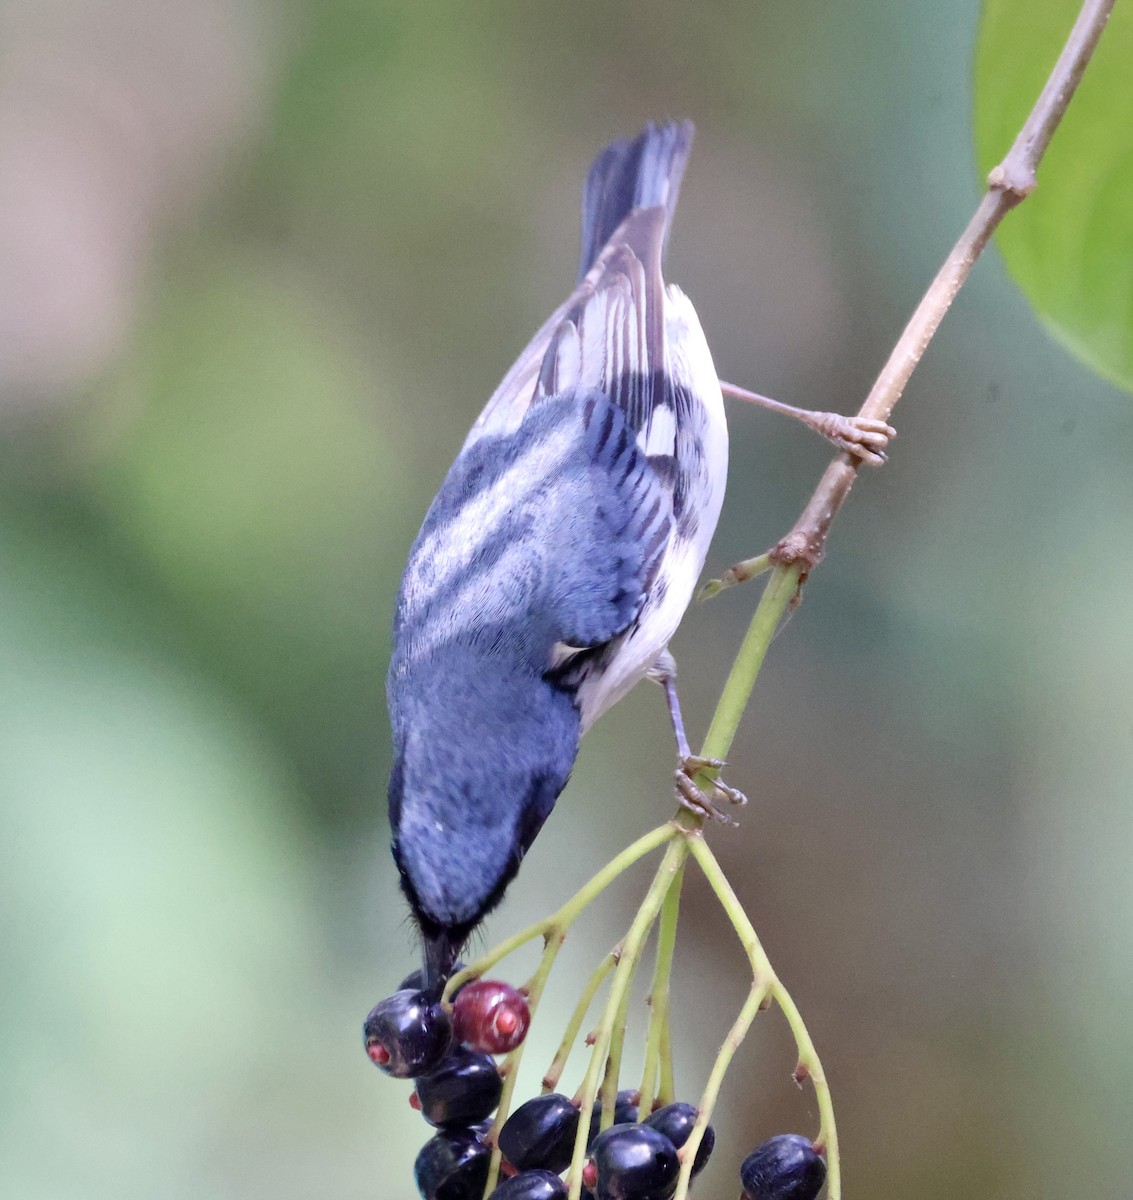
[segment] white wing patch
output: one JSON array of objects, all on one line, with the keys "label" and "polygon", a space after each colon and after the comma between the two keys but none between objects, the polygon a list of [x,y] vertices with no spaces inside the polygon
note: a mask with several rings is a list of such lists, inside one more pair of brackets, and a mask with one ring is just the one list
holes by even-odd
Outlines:
[{"label": "white wing patch", "polygon": [[676,416],[672,407],[666,403],[655,407],[646,426],[638,433],[637,442],[642,451],[649,457],[661,455],[670,456],[674,454],[676,439]]}]

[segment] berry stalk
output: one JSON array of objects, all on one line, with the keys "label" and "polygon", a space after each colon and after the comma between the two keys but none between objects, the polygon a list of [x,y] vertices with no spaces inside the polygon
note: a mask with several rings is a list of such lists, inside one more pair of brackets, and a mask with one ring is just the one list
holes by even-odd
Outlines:
[{"label": "berry stalk", "polygon": [[616,967],[621,955],[620,943],[595,968],[572,1014],[552,1063],[542,1080],[543,1092],[555,1091],[577,1037],[595,996],[608,975]]},{"label": "berry stalk", "polygon": [[[611,1036],[600,1091],[602,1109],[599,1128],[603,1132],[614,1124],[621,1064],[629,1016],[630,988],[626,986],[614,1017]],[[647,930],[645,937],[650,936]]]},{"label": "berry stalk", "polygon": [[640,954],[677,872],[689,854],[689,837],[682,836],[674,824],[666,827],[669,844],[648,891],[627,933],[602,1018],[596,1032],[589,1065],[580,1093],[580,1117],[573,1155],[567,1178],[569,1200],[579,1200],[582,1186],[582,1173],[590,1122],[598,1090],[599,1079],[603,1074],[618,1018],[639,960]]},{"label": "berry stalk", "polygon": [[[502,1157],[498,1142],[498,1134],[507,1118],[526,1044],[526,1040],[508,1054],[500,1071],[503,1081],[503,1087],[490,1132],[492,1150],[485,1195],[489,1195],[498,1180]],[[526,995],[530,1012],[534,1016],[552,967],[565,938],[565,930],[546,933],[544,951],[538,967],[532,977],[520,990]]]},{"label": "berry stalk", "polygon": [[[670,981],[684,872],[683,863],[675,875],[663,904],[660,917],[654,973],[647,1001],[650,1013],[647,1029],[639,1105],[642,1113],[647,1114],[657,1107],[674,1102],[676,1096],[665,1090],[666,1075],[670,1090],[672,1086],[671,1062],[664,1062],[668,1055],[670,1008]],[[658,1075],[662,1084],[658,1090]]]},{"label": "berry stalk", "polygon": [[[701,1100],[699,1117],[687,1144],[689,1156],[694,1156],[711,1114],[725,1071],[760,1006],[768,996],[774,999],[786,1017],[796,1043],[798,1059],[793,1078],[800,1086],[808,1077],[813,1085],[820,1115],[820,1130],[814,1146],[827,1157],[829,1200],[840,1200],[841,1191],[837,1133],[831,1094],[818,1054],[796,1004],[776,974],[752,924],[714,855],[703,838],[689,837],[690,849],[739,937],[751,966],[753,981],[751,993],[717,1057]],[[683,1200],[686,1193],[679,1184],[674,1200]],[[682,1179],[686,1184],[688,1178],[682,1166]]]},{"label": "berry stalk", "polygon": [[444,990],[443,1003],[449,1008],[455,992],[467,983],[482,976],[504,958],[536,938],[542,937],[547,943],[555,934],[560,945],[574,921],[600,894],[637,861],[670,840],[674,832],[672,823],[665,823],[642,836],[621,852],[596,874],[553,914],[528,926],[505,940],[471,965],[451,976]]},{"label": "berry stalk", "polygon": [[[753,978],[749,994],[726,1038],[714,1063],[698,1105],[698,1115],[687,1140],[679,1152],[681,1167],[677,1185],[672,1200],[686,1200],[695,1159],[716,1102],[726,1072],[734,1054],[742,1043],[753,1021],[770,991],[769,981]],[[828,1200],[840,1200],[836,1189],[837,1171],[832,1174],[832,1185]]]}]

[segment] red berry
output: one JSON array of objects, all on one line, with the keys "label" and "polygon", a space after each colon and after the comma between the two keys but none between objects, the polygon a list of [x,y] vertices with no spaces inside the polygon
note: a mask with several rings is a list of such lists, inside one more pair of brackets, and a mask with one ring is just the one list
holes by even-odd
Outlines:
[{"label": "red berry", "polygon": [[530,1022],[530,1012],[526,999],[517,989],[501,981],[477,980],[462,988],[453,1003],[453,1025],[456,1039],[482,1052],[493,1054],[507,1053],[519,1046],[525,1038]]}]

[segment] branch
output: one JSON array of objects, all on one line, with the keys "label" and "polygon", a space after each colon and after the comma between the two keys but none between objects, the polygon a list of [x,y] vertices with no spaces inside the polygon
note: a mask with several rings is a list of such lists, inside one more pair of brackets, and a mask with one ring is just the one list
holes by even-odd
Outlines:
[{"label": "branch", "polygon": [[[887,420],[951,304],[1003,217],[1035,189],[1037,168],[1075,92],[1111,12],[1115,0],[1086,0],[1053,71],[1007,156],[989,174],[986,194],[916,309],[859,412],[860,417]],[[769,552],[772,561],[781,566],[802,565],[802,578],[822,560],[830,526],[849,493],[860,463],[849,455],[841,452],[831,463],[792,530]]]},{"label": "branch", "polygon": [[[988,175],[988,190],[909,321],[860,410],[858,416],[886,422],[947,311],[1003,217],[1034,191],[1037,168],[1072,98],[1110,14],[1115,0],[1085,0],[1070,36],[1046,84],[1005,159]],[[736,565],[718,586],[708,585],[706,596],[760,572],[769,561],[774,567],[717,705],[701,753],[708,758],[726,759],[774,631],[808,574],[822,559],[829,530],[856,477],[859,461],[840,452],[827,469],[794,527],[766,556]],[[797,1009],[785,992],[776,995],[791,1024],[800,1052],[796,1078],[813,1077],[823,1118],[819,1138],[829,1157],[829,1192],[831,1200],[839,1200],[841,1193],[836,1131],[828,1087]],[[732,1031],[741,1037],[753,1015],[762,974],[753,956],[756,989]],[[704,1096],[709,1108],[730,1054],[726,1043]],[[706,845],[694,837],[689,842],[705,870]],[[685,828],[702,822],[682,812],[676,820]],[[687,1187],[691,1165],[683,1163],[680,1187]],[[708,783],[699,773],[694,781]]]}]

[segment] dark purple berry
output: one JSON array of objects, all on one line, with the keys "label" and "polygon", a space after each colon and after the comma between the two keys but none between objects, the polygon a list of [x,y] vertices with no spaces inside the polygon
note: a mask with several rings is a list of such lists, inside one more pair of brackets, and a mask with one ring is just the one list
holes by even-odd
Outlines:
[{"label": "dark purple berry", "polygon": [[453,1023],[457,1040],[484,1052],[495,1054],[509,1053],[523,1042],[530,1024],[530,1011],[525,997],[510,984],[492,980],[475,980],[462,988],[453,1003]]},{"label": "dark purple berry", "polygon": [[796,1133],[771,1137],[745,1158],[740,1170],[740,1178],[746,1200],[815,1200],[826,1178],[826,1164],[809,1139]]},{"label": "dark purple berry", "polygon": [[[669,1138],[678,1150],[684,1145],[691,1133],[699,1112],[693,1105],[683,1102],[677,1102],[659,1109],[646,1118],[642,1123],[662,1133]],[[691,1174],[694,1178],[703,1168],[714,1149],[715,1136],[713,1127],[709,1124],[705,1129],[696,1154]]]},{"label": "dark purple berry", "polygon": [[368,1015],[364,1024],[364,1044],[371,1061],[386,1073],[398,1078],[407,1078],[423,1074],[437,1067],[445,1056],[452,1042],[451,1022],[439,1003],[430,1000],[427,994],[406,989],[397,992],[378,1003]]},{"label": "dark purple berry", "polygon": [[599,1135],[590,1149],[582,1181],[594,1191],[596,1200],[665,1200],[675,1191],[680,1165],[674,1145],[665,1135],[645,1124],[625,1124],[614,1126]]},{"label": "dark purple berry", "polygon": [[417,1156],[414,1168],[415,1181],[423,1200],[479,1200],[486,1185],[491,1155],[490,1147],[482,1137],[472,1130],[441,1131],[426,1143]]},{"label": "dark purple berry", "polygon": [[[628,1089],[617,1092],[614,1120],[611,1124],[623,1124],[636,1122],[639,1114],[638,1106],[641,1094],[635,1089]],[[600,1125],[602,1110],[601,1100],[596,1100],[592,1112],[588,1142],[588,1148],[600,1131]]]},{"label": "dark purple berry", "polygon": [[519,1171],[541,1168],[557,1174],[569,1165],[573,1152],[579,1117],[578,1111],[567,1096],[556,1093],[548,1093],[529,1100],[513,1112],[499,1131],[499,1145],[504,1157]]},{"label": "dark purple berry", "polygon": [[491,1193],[491,1200],[566,1200],[568,1193],[565,1184],[557,1174],[543,1169],[522,1172],[503,1182]]},{"label": "dark purple berry", "polygon": [[469,1126],[489,1116],[499,1103],[503,1083],[493,1057],[457,1045],[433,1072],[416,1078],[416,1089],[420,1110],[427,1121],[435,1126]]}]

